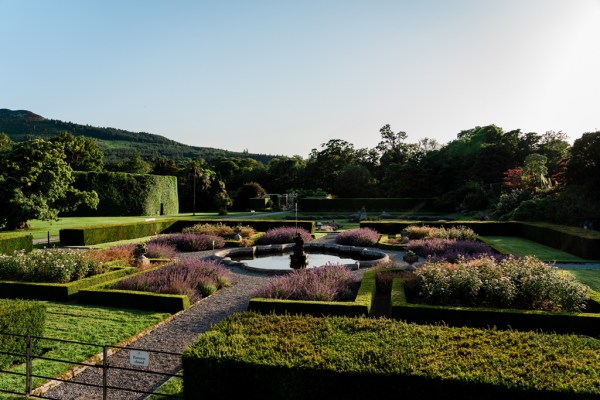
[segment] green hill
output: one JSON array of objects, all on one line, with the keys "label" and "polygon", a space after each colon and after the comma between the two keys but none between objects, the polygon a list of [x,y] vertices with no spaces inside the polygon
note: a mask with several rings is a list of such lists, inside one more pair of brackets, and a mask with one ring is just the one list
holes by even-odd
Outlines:
[{"label": "green hill", "polygon": [[126,157],[135,149],[139,151],[143,159],[150,161],[159,156],[180,161],[202,158],[208,161],[220,157],[240,157],[257,159],[265,164],[275,156],[263,154],[256,154],[244,152],[234,152],[221,149],[185,145],[162,136],[144,132],[132,132],[120,129],[95,127],[57,120],[47,119],[30,111],[18,110],[0,109],[0,132],[4,132],[15,142],[25,141],[36,138],[48,139],[57,136],[63,131],[67,131],[76,136],[80,135],[95,138],[103,148],[105,156],[105,162],[109,163],[119,161]]}]

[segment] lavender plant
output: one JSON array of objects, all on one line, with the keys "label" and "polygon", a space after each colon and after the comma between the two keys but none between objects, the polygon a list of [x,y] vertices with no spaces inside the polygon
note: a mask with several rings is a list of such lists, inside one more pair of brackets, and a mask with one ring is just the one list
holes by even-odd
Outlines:
[{"label": "lavender plant", "polygon": [[209,295],[217,290],[231,285],[231,273],[222,266],[220,262],[192,259],[179,259],[163,267],[128,278],[111,285],[113,289],[130,290],[171,294],[180,294],[187,295],[191,302],[195,302],[201,298]]},{"label": "lavender plant", "polygon": [[439,239],[422,239],[409,242],[405,248],[414,252],[421,257],[429,257],[446,260],[452,262],[456,262],[461,258],[475,258],[481,255],[487,255],[492,256],[496,254],[490,247],[483,243],[463,240]]},{"label": "lavender plant", "polygon": [[224,239],[218,236],[190,233],[177,233],[173,234],[160,235],[148,241],[148,245],[161,244],[174,245],[178,251],[185,252],[200,251],[216,249],[224,247],[225,243]]},{"label": "lavender plant", "polygon": [[276,278],[254,295],[258,297],[274,298],[279,299],[302,300],[331,301],[340,300],[347,296],[351,285],[354,281],[352,274],[345,266],[337,264],[328,264],[318,268],[302,269],[296,270],[287,275]]},{"label": "lavender plant", "polygon": [[379,240],[380,234],[376,230],[369,228],[358,228],[360,229],[355,229],[344,231],[340,233],[336,236],[336,243],[341,245],[362,246],[375,246]]},{"label": "lavender plant", "polygon": [[286,226],[284,227],[271,228],[256,240],[256,245],[282,244],[289,243],[293,243],[296,236],[299,233],[304,242],[308,242],[312,240],[312,235],[305,229],[300,227]]}]

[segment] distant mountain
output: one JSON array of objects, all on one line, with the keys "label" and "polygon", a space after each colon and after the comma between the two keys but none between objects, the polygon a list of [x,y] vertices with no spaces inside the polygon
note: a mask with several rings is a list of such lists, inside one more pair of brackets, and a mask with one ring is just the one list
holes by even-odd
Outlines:
[{"label": "distant mountain", "polygon": [[243,152],[234,152],[226,150],[206,147],[199,147],[186,145],[159,135],[143,132],[134,132],[113,128],[103,128],[48,119],[29,111],[21,110],[0,109],[0,132],[6,133],[15,143],[37,138],[47,139],[57,136],[62,132],[67,131],[76,136],[85,136],[95,138],[103,148],[106,163],[120,161],[131,153],[135,148],[139,151],[143,159],[150,161],[159,156],[181,161],[202,158],[208,161],[220,157],[235,157],[252,158],[265,163],[276,156]]}]

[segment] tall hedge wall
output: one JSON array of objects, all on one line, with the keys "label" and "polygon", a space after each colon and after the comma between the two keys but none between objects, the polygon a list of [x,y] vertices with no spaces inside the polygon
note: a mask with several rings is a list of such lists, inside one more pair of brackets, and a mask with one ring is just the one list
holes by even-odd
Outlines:
[{"label": "tall hedge wall", "polygon": [[170,215],[179,213],[177,186],[177,178],[173,176],[166,176],[139,174],[131,174],[119,172],[75,172],[75,188],[88,191],[93,190],[97,192],[99,197],[99,203],[97,209],[82,208],[65,215],[88,216],[162,215]]},{"label": "tall hedge wall", "polygon": [[377,212],[388,211],[396,212],[405,211],[432,210],[436,198],[347,198],[325,199],[301,198],[298,201],[298,206],[300,210],[313,212],[322,211],[352,211],[357,212],[364,206],[368,212],[377,211]]},{"label": "tall hedge wall", "polygon": [[16,250],[25,250],[27,253],[33,249],[33,242],[32,235],[28,234],[29,235],[16,235],[0,236],[0,254],[9,254]]}]

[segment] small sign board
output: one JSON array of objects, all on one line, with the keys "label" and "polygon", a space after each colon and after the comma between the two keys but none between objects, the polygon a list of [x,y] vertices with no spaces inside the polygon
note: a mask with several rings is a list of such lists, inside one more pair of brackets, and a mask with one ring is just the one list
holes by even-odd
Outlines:
[{"label": "small sign board", "polygon": [[130,350],[130,363],[132,366],[147,367],[148,367],[149,363],[149,352],[142,351],[136,350]]}]

